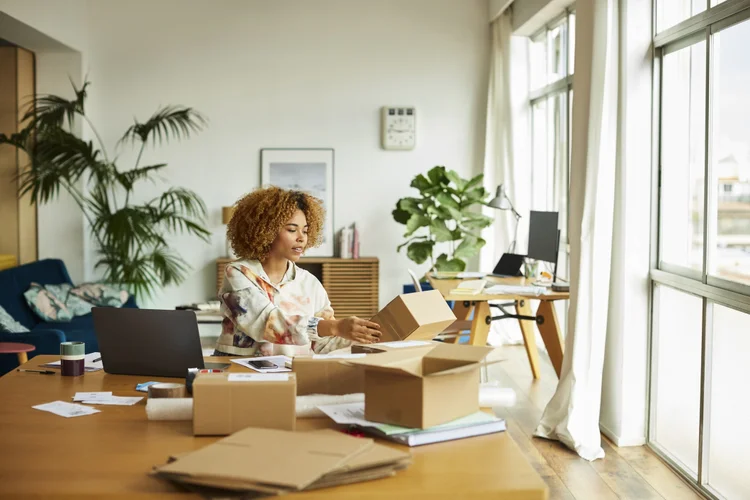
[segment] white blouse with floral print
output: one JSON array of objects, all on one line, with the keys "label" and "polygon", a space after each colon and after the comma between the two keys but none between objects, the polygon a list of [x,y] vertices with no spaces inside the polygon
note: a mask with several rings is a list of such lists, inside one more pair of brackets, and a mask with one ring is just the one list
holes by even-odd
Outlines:
[{"label": "white blouse with floral print", "polygon": [[348,346],[351,342],[337,337],[318,337],[317,324],[322,319],[333,319],[334,312],[324,288],[315,276],[291,262],[281,282],[277,285],[272,284],[259,260],[239,260],[226,265],[225,278],[219,296],[223,316],[222,331],[215,350],[228,354],[244,356],[261,356],[277,354],[274,350],[274,344],[297,345],[296,353],[309,352],[311,348],[316,353],[325,353]]}]

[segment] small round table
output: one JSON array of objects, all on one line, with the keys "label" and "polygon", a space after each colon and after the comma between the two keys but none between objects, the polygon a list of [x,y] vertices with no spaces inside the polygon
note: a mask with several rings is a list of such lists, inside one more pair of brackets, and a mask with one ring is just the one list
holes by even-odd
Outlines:
[{"label": "small round table", "polygon": [[0,354],[8,354],[13,353],[17,354],[18,360],[20,365],[22,365],[28,361],[27,352],[35,351],[35,346],[33,345],[22,343],[4,342],[0,342]]}]

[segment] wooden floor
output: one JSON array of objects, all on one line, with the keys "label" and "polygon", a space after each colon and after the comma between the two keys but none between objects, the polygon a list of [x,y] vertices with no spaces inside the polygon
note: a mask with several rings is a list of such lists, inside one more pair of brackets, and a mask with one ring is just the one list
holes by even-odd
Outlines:
[{"label": "wooden floor", "polygon": [[490,380],[500,380],[501,386],[514,388],[517,395],[517,404],[511,408],[497,410],[498,415],[505,418],[509,432],[529,461],[549,485],[551,499],[580,499],[603,500],[620,498],[641,500],[662,499],[701,499],[698,495],[646,447],[629,447],[619,448],[603,437],[604,459],[591,462],[585,460],[559,443],[533,437],[533,433],[544,408],[554,393],[557,378],[548,359],[542,352],[542,378],[536,381],[532,379],[524,348],[520,346],[508,346],[503,348],[504,361],[490,366],[488,373]]}]

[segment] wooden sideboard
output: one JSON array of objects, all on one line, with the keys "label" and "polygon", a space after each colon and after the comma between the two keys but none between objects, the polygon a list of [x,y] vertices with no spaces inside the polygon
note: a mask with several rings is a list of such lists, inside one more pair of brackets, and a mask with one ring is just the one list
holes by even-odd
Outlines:
[{"label": "wooden sideboard", "polygon": [[[350,316],[369,318],[373,316],[378,312],[379,300],[379,262],[377,258],[367,257],[356,259],[326,258],[304,257],[298,262],[298,266],[310,272],[318,278],[326,290],[337,318],[344,318]],[[217,260],[217,292],[222,288],[225,266],[234,259],[222,258]]]}]

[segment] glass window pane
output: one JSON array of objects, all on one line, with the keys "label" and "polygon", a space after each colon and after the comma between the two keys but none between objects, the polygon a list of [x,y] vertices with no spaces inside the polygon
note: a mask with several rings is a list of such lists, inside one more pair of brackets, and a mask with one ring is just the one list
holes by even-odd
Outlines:
[{"label": "glass window pane", "polygon": [[747,450],[750,449],[750,434],[738,427],[738,423],[745,420],[750,411],[750,401],[745,395],[747,391],[747,383],[750,378],[750,366],[747,362],[746,353],[750,352],[750,315],[715,304],[713,310],[712,377],[711,382],[708,460],[708,483],[726,498],[750,498],[750,463]]},{"label": "glass window pane", "polygon": [[665,30],[685,20],[694,15],[706,10],[707,0],[656,0],[657,14],[657,33]]},{"label": "glass window pane", "polygon": [[547,83],[552,83],[566,76],[566,62],[567,54],[564,43],[565,31],[565,22],[557,27],[553,28],[548,31],[548,74]]},{"label": "glass window pane", "polygon": [[710,273],[729,280],[750,284],[750,121],[748,117],[750,110],[750,59],[747,54],[747,49],[750,45],[750,21],[746,21],[719,32],[713,37],[714,49],[712,57],[713,77],[713,95],[712,163],[715,185],[718,190],[716,209],[709,220],[711,252],[709,266]]},{"label": "glass window pane", "polygon": [[531,40],[529,58],[530,56],[530,88],[533,90],[543,87],[547,83],[546,78],[546,69],[547,65],[546,58],[546,35],[542,34],[540,37]]},{"label": "glass window pane", "polygon": [[567,92],[563,92],[549,98],[552,116],[550,125],[551,141],[551,174],[553,175],[551,209],[559,212],[561,235],[561,242],[567,244],[568,238],[567,227],[568,205],[568,163],[567,102],[568,96]]},{"label": "glass window pane", "polygon": [[575,51],[576,16],[575,12],[570,12],[568,19],[568,38],[569,42],[568,44],[569,48],[568,61],[568,74],[571,75],[574,73]]},{"label": "glass window pane", "polygon": [[547,99],[542,99],[533,105],[532,112],[533,129],[532,134],[532,175],[531,182],[532,190],[531,209],[536,210],[543,210],[546,208],[547,186],[548,179],[547,170],[548,158],[547,151],[548,144],[547,139]]},{"label": "glass window pane", "polygon": [[727,0],[711,0],[711,5],[712,7],[720,4],[726,1]]},{"label": "glass window pane", "polygon": [[666,55],[663,59],[661,122],[661,187],[660,210],[660,261],[695,269],[702,272],[705,142],[705,41]]},{"label": "glass window pane", "polygon": [[655,419],[652,438],[697,477],[699,435],[702,325],[702,299],[665,286],[656,286],[657,308],[654,312],[655,337],[654,342],[655,369],[652,375],[652,404],[655,408]]}]

